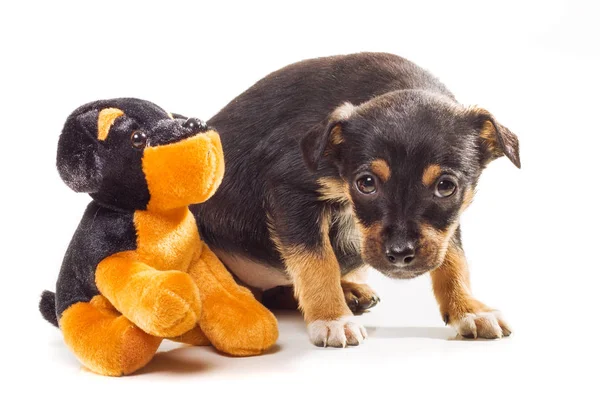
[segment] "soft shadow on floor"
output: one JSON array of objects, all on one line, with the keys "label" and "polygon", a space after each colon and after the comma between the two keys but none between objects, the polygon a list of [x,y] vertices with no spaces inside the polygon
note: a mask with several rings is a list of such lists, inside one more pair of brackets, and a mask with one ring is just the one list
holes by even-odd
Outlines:
[{"label": "soft shadow on floor", "polygon": [[149,364],[134,374],[135,375],[155,373],[161,373],[176,374],[180,375],[185,374],[193,374],[207,371],[213,369],[212,366],[201,359],[194,358],[192,355],[194,352],[192,348],[187,346],[166,351],[156,353],[154,357]]},{"label": "soft shadow on floor", "polygon": [[444,327],[371,327],[367,326],[367,331],[370,337],[384,339],[411,338],[423,338],[445,340],[453,339],[456,337],[456,333],[452,328]]}]

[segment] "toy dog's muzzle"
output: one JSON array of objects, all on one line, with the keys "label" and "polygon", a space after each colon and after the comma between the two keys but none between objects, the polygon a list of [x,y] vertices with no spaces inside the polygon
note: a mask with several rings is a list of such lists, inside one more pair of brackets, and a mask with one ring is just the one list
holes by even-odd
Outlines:
[{"label": "toy dog's muzzle", "polygon": [[166,210],[203,202],[212,196],[221,182],[224,172],[224,158],[220,138],[217,132],[207,127],[205,123],[195,118],[190,118],[182,124],[175,120],[166,121],[155,129],[151,136],[152,140],[144,150],[142,161],[142,166],[147,182],[150,195],[148,209],[161,210]]}]

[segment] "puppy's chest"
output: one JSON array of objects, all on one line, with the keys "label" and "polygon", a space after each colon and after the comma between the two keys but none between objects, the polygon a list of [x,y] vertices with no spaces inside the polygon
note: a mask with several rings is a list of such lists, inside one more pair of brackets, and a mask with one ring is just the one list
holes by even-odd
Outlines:
[{"label": "puppy's chest", "polygon": [[201,250],[201,244],[195,219],[186,207],[185,209],[158,214],[146,211],[137,211],[134,215],[134,223],[137,235],[137,245],[136,254],[140,260],[159,270],[176,270],[187,271],[192,263],[197,259]]},{"label": "puppy's chest", "polygon": [[353,264],[360,264],[360,250],[361,244],[360,233],[356,225],[354,217],[350,206],[344,206],[337,209],[331,214],[330,231],[330,240],[337,257],[342,267],[347,263]]}]

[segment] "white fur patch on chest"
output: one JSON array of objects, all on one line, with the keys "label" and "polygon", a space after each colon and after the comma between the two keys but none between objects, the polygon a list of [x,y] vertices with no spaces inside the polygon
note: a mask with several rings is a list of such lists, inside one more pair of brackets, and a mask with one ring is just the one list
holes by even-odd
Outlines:
[{"label": "white fur patch on chest", "polygon": [[360,253],[361,241],[360,233],[356,225],[351,207],[350,205],[332,214],[331,223],[337,229],[333,245],[346,253]]}]

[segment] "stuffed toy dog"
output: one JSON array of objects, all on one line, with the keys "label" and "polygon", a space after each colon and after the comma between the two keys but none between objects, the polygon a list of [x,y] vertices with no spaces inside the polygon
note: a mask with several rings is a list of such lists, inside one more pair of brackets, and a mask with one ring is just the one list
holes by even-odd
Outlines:
[{"label": "stuffed toy dog", "polygon": [[67,250],[56,286],[56,294],[47,291],[42,294],[40,309],[46,319],[61,329],[67,345],[85,366],[96,373],[114,376],[132,373],[147,364],[152,358],[163,338],[195,345],[211,344],[221,351],[231,355],[256,355],[268,349],[277,340],[278,332],[275,317],[256,300],[248,289],[238,286],[225,267],[200,239],[195,220],[187,205],[205,201],[217,190],[224,173],[224,160],[219,135],[196,118],[175,117],[152,103],[137,99],[123,98],[90,103],[75,110],[66,121],[58,146],[57,165],[61,178],[73,191],[89,193],[93,200],[88,206]]}]

